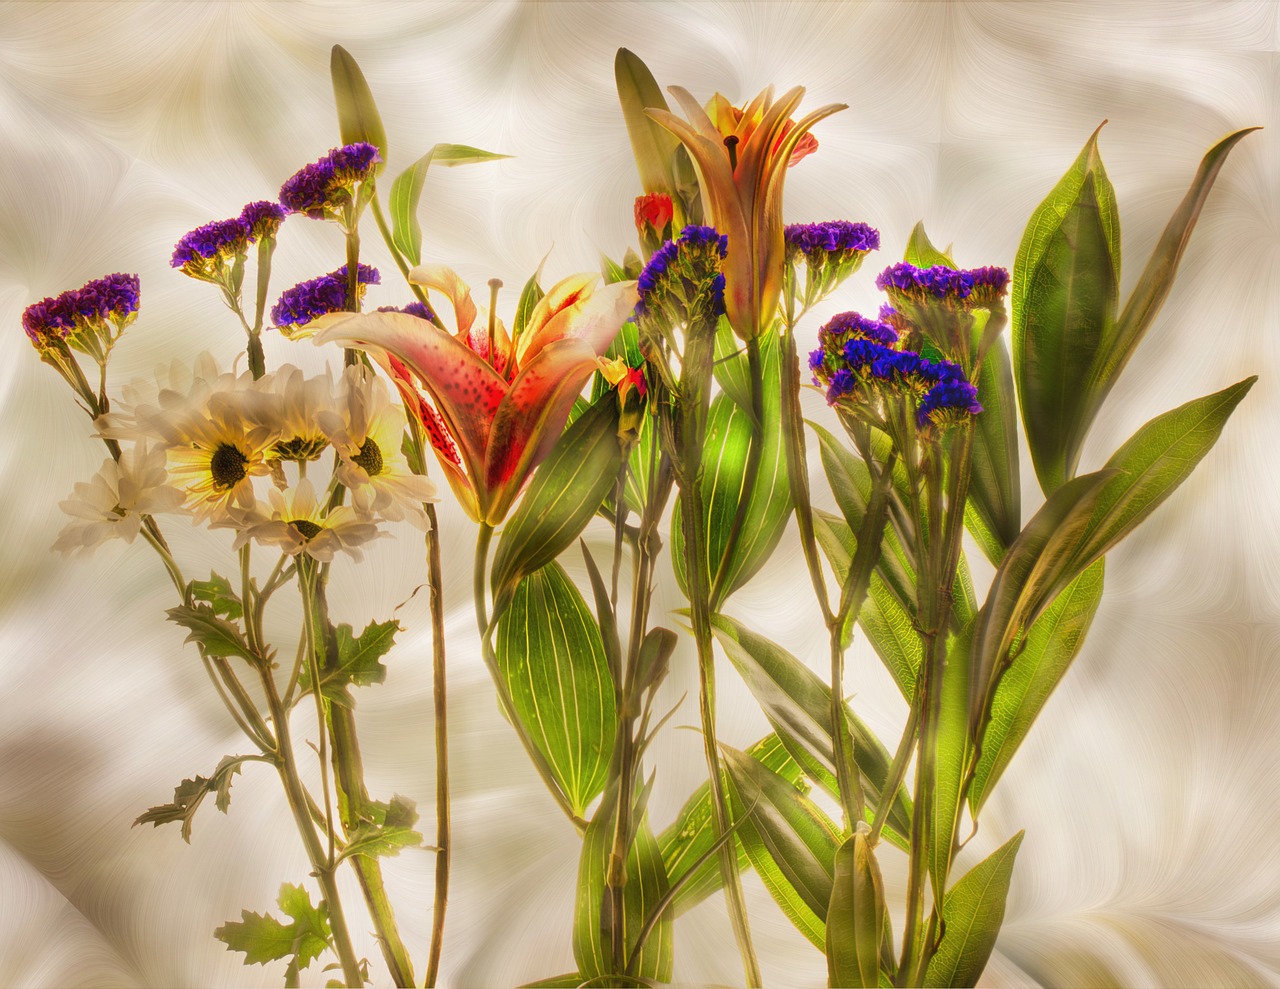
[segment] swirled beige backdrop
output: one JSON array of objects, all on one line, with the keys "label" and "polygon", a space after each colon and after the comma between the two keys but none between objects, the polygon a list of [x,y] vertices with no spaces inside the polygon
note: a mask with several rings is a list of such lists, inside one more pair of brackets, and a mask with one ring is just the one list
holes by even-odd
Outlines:
[{"label": "swirled beige backdrop", "polygon": [[[212,291],[169,270],[169,251],[182,232],[275,192],[288,175],[338,142],[328,73],[330,45],[344,44],[363,65],[387,124],[394,172],[441,140],[509,153],[511,160],[431,173],[423,213],[429,258],[453,263],[473,285],[501,276],[504,308],[549,249],[548,278],[592,267],[631,242],[631,200],[639,190],[613,88],[613,53],[623,45],[644,57],[661,82],[741,101],[769,83],[807,85],[806,105],[850,104],[816,131],[822,146],[788,180],[787,219],[863,219],[882,230],[885,259],[898,258],[917,218],[966,265],[1011,264],[1026,219],[1104,117],[1101,146],[1121,204],[1126,293],[1205,150],[1230,130],[1263,123],[1231,156],[1204,211],[1173,294],[1093,433],[1083,463],[1091,470],[1148,417],[1257,372],[1261,378],[1204,464],[1134,537],[1110,555],[1106,595],[1086,646],[993,798],[966,862],[1027,829],[989,985],[1280,985],[1280,565],[1275,438],[1280,416],[1280,5],[1159,1],[1152,4],[804,3],[13,3],[0,8],[0,347],[0,536],[0,983],[15,986],[278,986],[283,965],[243,967],[210,933],[244,908],[268,910],[282,881],[304,881],[308,868],[274,778],[263,767],[236,778],[229,815],[202,809],[189,847],[174,828],[130,828],[138,813],[242,745],[179,630],[162,619],[173,592],[146,546],[110,544],[85,561],[49,552],[62,521],[56,504],[102,460],[64,386],[37,360],[18,323],[25,304],[115,270],[141,273],[143,310],[112,363],[116,383],[207,347],[230,360],[242,336]],[[469,589],[473,528],[448,500],[444,506],[457,850],[443,974],[449,986],[506,986],[572,969],[570,931],[578,840],[539,783],[499,712],[477,651]],[[426,594],[396,612],[405,627],[386,684],[363,692],[360,718],[374,794],[406,793],[430,819],[433,789]],[[820,669],[825,643],[793,537],[732,607]],[[334,567],[338,620],[385,618],[424,581],[419,541],[406,531],[359,564]],[[714,897],[677,923],[676,979],[685,984],[735,984],[742,976],[722,903]],[[825,986],[825,961],[789,925],[753,876],[746,892],[768,985]],[[654,752],[656,822],[664,825],[703,773],[697,734],[670,729]],[[278,287],[338,266],[343,248],[333,227],[296,219],[284,228],[275,272]],[[432,856],[409,851],[386,862],[409,942],[421,959],[429,936]],[[849,670],[855,707],[884,738],[897,738],[905,707],[873,656],[858,651]],[[722,736],[741,745],[760,735],[764,719],[726,668]],[[225,565],[227,543],[185,539],[179,548],[189,574]],[[695,678],[690,651],[680,652],[663,696],[675,705]],[[838,300],[844,308],[873,305],[872,262]],[[273,338],[267,360],[317,363],[321,352]],[[371,301],[406,302],[389,276]],[[356,923],[360,951],[378,958],[367,924]],[[388,256],[366,237],[366,257],[393,272]],[[667,572],[657,605],[680,606]],[[891,856],[887,879],[901,893],[904,871]],[[697,722],[688,698],[673,724]]]}]

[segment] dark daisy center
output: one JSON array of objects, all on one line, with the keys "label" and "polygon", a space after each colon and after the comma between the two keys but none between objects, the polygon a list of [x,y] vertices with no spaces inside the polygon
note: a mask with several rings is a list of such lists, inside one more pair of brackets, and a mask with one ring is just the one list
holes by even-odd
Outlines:
[{"label": "dark daisy center", "polygon": [[354,463],[361,467],[371,477],[379,475],[384,469],[383,457],[380,449],[374,438],[366,438],[359,452],[353,459]]},{"label": "dark daisy center", "polygon": [[223,490],[233,487],[246,477],[248,460],[247,456],[233,445],[222,443],[213,453],[210,459],[210,471],[215,488]]},{"label": "dark daisy center", "polygon": [[290,520],[288,524],[295,528],[305,539],[309,540],[313,538],[322,531],[322,527],[313,521],[306,519]]}]

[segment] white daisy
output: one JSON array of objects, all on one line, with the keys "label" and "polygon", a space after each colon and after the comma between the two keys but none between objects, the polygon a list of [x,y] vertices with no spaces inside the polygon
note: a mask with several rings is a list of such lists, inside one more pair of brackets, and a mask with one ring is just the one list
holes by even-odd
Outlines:
[{"label": "white daisy", "polygon": [[328,369],[322,374],[307,379],[300,369],[292,365],[284,365],[275,374],[270,391],[276,406],[276,418],[279,438],[270,454],[279,460],[300,461],[317,460],[328,446],[328,438],[319,423],[320,413],[333,410],[335,404],[333,379]]},{"label": "white daisy", "polygon": [[310,481],[303,477],[292,490],[282,492],[274,488],[269,489],[270,511],[264,511],[260,504],[243,511],[233,511],[216,525],[238,528],[233,548],[238,549],[250,540],[277,547],[290,556],[304,554],[322,562],[330,562],[338,550],[345,551],[358,561],[363,558],[359,546],[383,535],[374,522],[347,506],[340,506],[326,513]]},{"label": "white daisy", "polygon": [[59,503],[62,510],[74,519],[62,529],[52,548],[65,554],[76,552],[85,554],[111,538],[120,538],[131,544],[140,530],[143,515],[181,512],[185,495],[169,484],[165,467],[166,455],[162,448],[149,448],[142,442],[122,452],[120,462],[108,458],[88,483],[75,483],[73,497]]}]

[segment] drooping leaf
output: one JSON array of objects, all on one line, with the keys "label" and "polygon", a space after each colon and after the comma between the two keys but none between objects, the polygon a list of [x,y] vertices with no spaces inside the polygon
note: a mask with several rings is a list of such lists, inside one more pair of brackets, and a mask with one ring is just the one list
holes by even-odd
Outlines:
[{"label": "drooping leaf", "polygon": [[[714,846],[715,834],[709,784],[703,783],[694,792],[683,806],[675,822],[662,832],[658,839],[667,873],[673,885]],[[802,792],[808,791],[801,768],[790,756],[776,734],[770,734],[746,750],[748,755]],[[713,857],[697,868],[697,872],[678,891],[673,907],[677,916],[722,888],[722,880],[717,859]],[[740,840],[736,840],[739,871],[750,867],[750,862]]]},{"label": "drooping leaf", "polygon": [[216,657],[240,657],[255,663],[262,659],[252,650],[237,625],[217,616],[210,605],[198,604],[193,606],[180,606],[166,610],[169,620],[187,629],[189,634],[184,642],[196,642],[208,655]]},{"label": "drooping leaf", "polygon": [[184,779],[174,790],[174,798],[172,803],[151,807],[134,821],[133,825],[151,823],[156,827],[165,823],[181,823],[181,837],[189,844],[195,814],[205,797],[210,793],[216,793],[215,805],[219,811],[226,813],[229,807],[233,777],[240,772],[243,762],[260,760],[261,756],[227,756],[220,761],[211,777],[197,776],[193,779]]},{"label": "drooping leaf", "polygon": [[1253,376],[1216,393],[1194,400],[1150,420],[1119,448],[1105,466],[1119,472],[1101,491],[1077,556],[1082,561],[1094,559],[1106,552],[1145,519],[1185,480],[1216,442],[1229,417],[1257,379]]},{"label": "drooping leaf", "polygon": [[286,883],[281,888],[277,902],[284,913],[293,922],[286,924],[271,915],[261,915],[244,909],[241,922],[226,922],[214,932],[214,936],[225,943],[229,950],[245,952],[245,964],[263,964],[291,957],[291,967],[298,969],[306,968],[329,947],[330,930],[327,905],[322,901],[318,906],[312,905],[309,895],[303,887]]},{"label": "drooping leaf", "polygon": [[436,144],[411,166],[403,171],[392,183],[389,204],[393,241],[397,248],[413,266],[421,263],[422,230],[418,215],[421,198],[430,165],[434,163],[449,167],[505,159],[511,156],[486,151],[464,145]]},{"label": "drooping leaf", "polygon": [[370,88],[355,59],[341,45],[334,45],[331,52],[331,74],[342,145],[365,142],[378,147],[381,162],[375,166],[375,174],[380,174],[388,160],[388,148],[385,130]]},{"label": "drooping leaf", "polygon": [[578,591],[560,565],[554,561],[525,577],[515,590],[508,608],[499,616],[495,642],[498,669],[510,693],[515,713],[579,816],[604,787],[616,728],[616,700],[600,630]]},{"label": "drooping leaf", "polygon": [[1016,856],[1024,835],[1021,831],[960,879],[947,893],[943,908],[944,936],[926,971],[924,987],[974,987],[981,975],[994,948],[1004,917],[1006,901]]},{"label": "drooping leaf", "polygon": [[1002,678],[992,701],[990,719],[984,731],[980,755],[968,796],[971,812],[976,817],[988,796],[1027,734],[1051,692],[1058,684],[1081,647],[1102,596],[1105,560],[1099,559],[1062,592],[1028,630],[1023,647]]},{"label": "drooping leaf", "polygon": [[619,48],[615,60],[615,78],[618,94],[642,187],[646,193],[658,192],[673,196],[676,191],[676,182],[672,170],[672,161],[679,143],[673,135],[646,115],[644,111],[648,106],[668,110],[668,105],[652,73],[640,58],[626,48]]},{"label": "drooping leaf", "polygon": [[356,855],[372,857],[395,856],[404,848],[422,847],[423,837],[420,833],[405,825],[378,825],[367,821],[351,834],[347,845],[338,856],[338,862]]},{"label": "drooping leaf", "polygon": [[1073,476],[1089,425],[1089,384],[1094,361],[1116,318],[1120,272],[1119,220],[1113,191],[1097,151],[1096,131],[1072,166],[1032,215],[1017,253],[1011,288],[1013,364],[1022,416],[1037,476],[1047,496]]},{"label": "drooping leaf", "polygon": [[885,925],[885,898],[880,871],[872,848],[864,834],[855,833],[840,846],[836,854],[832,896],[826,919],[826,952],[828,964],[828,985],[832,987],[875,987],[879,985],[880,953]]},{"label": "drooping leaf", "polygon": [[722,745],[724,765],[732,784],[729,789],[735,821],[748,814],[737,833],[754,868],[779,906],[800,932],[821,950],[825,950],[825,919],[831,896],[836,850],[842,841],[840,830],[816,804],[792,785],[740,751]]},{"label": "drooping leaf", "polygon": [[[712,628],[714,635],[764,711],[788,752],[813,780],[834,795],[838,795],[831,729],[829,685],[786,650],[727,616],[712,615]],[[887,780],[891,757],[881,742],[845,704],[844,709],[848,729],[854,741],[855,757],[867,803],[873,808],[878,802],[881,788]],[[886,835],[901,844],[910,832],[911,801],[902,789],[894,800],[886,827]]]},{"label": "drooping leaf", "polygon": [[[327,667],[321,670],[321,694],[334,703],[350,706],[351,700],[346,688],[350,686],[365,686],[384,683],[387,671],[382,659],[391,649],[400,626],[394,619],[383,622],[370,622],[357,638],[351,625],[343,623],[334,630],[338,662],[337,667]],[[299,677],[300,690],[303,694],[311,689],[311,677],[308,665],[304,664]]]},{"label": "drooping leaf", "polygon": [[539,466],[523,497],[509,518],[498,541],[491,572],[496,613],[501,611],[520,580],[549,563],[575,542],[616,482],[623,454],[617,437],[619,415],[616,395],[606,394],[594,403],[568,427],[545,461]]},{"label": "drooping leaf", "polygon": [[232,622],[238,621],[243,613],[241,600],[233,591],[228,578],[211,571],[209,581],[190,581],[191,596],[194,600],[208,604],[215,615],[225,618]]}]

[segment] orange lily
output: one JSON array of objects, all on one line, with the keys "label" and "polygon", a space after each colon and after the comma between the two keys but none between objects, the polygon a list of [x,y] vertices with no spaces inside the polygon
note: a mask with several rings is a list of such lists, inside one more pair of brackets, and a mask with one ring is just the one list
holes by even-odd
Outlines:
[{"label": "orange lily", "polygon": [[[633,281],[597,288],[598,274],[572,274],[552,287],[535,307],[522,331],[513,340],[499,320],[477,322],[477,310],[468,288],[452,270],[440,265],[423,265],[410,272],[409,281],[441,291],[453,303],[456,333],[406,313],[384,312],[345,315],[330,322],[315,339],[365,349],[388,371],[411,409],[416,412],[448,481],[468,514],[478,522],[496,525],[504,519],[527,479],[559,438],[574,402],[638,299]],[[430,397],[430,404],[419,390],[419,383]]]},{"label": "orange lily", "polygon": [[724,266],[726,314],[736,334],[746,340],[761,335],[774,319],[781,293],[785,255],[782,197],[786,168],[816,148],[816,140],[808,132],[818,121],[848,106],[834,103],[813,111],[797,122],[790,119],[805,91],[795,86],[775,102],[771,86],[740,110],[716,93],[707,111],[682,87],[669,88],[688,117],[683,119],[665,110],[650,108],[645,111],[685,145],[698,170],[710,224],[728,236],[729,250]]}]

